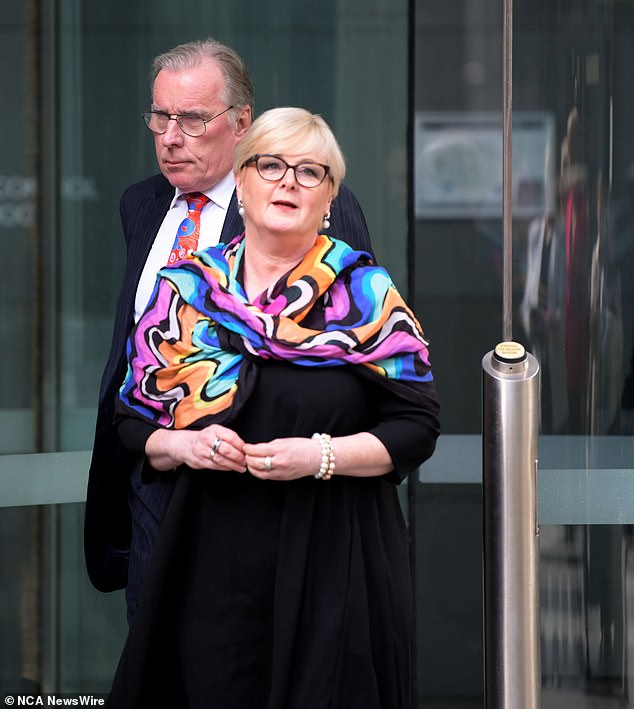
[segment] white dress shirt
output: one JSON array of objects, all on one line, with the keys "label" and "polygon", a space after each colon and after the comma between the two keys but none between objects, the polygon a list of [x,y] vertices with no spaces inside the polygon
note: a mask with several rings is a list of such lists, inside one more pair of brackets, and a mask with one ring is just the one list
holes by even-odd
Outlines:
[{"label": "white dress shirt", "polygon": [[[135,323],[139,319],[145,308],[153,291],[158,270],[166,265],[180,224],[187,215],[188,209],[186,200],[179,198],[183,191],[176,188],[171,204],[158,231],[148,256],[138,284],[135,301]],[[229,204],[235,187],[233,173],[231,172],[209,190],[204,192],[210,201],[203,207],[201,214],[200,231],[198,249],[203,249],[218,244]]]}]

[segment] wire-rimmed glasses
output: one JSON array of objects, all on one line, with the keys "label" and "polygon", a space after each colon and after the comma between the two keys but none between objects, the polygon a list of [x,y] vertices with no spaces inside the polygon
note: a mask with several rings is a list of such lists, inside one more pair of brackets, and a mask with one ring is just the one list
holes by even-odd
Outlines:
[{"label": "wire-rimmed glasses", "polygon": [[169,121],[174,120],[185,134],[191,137],[198,137],[203,135],[206,131],[207,124],[228,111],[233,108],[233,104],[219,113],[207,119],[195,114],[169,114],[165,112],[156,110],[149,110],[143,113],[142,116],[147,126],[153,133],[160,134],[164,134],[167,130],[169,125]]}]

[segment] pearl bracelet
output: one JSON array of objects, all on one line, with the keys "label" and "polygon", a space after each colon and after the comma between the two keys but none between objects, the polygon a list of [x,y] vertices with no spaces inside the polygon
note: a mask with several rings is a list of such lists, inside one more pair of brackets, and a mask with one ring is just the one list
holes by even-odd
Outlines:
[{"label": "pearl bracelet", "polygon": [[321,463],[318,472],[313,475],[317,479],[329,480],[335,472],[335,456],[330,435],[323,433],[314,433],[312,437],[313,440],[319,440],[321,445]]}]

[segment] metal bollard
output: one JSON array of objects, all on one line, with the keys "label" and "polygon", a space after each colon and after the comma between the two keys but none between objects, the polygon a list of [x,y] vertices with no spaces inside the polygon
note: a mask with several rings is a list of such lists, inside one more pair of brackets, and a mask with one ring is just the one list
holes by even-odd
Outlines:
[{"label": "metal bollard", "polygon": [[536,484],[539,413],[539,364],[519,343],[503,342],[483,358],[483,493],[484,525],[485,681],[485,705],[487,709],[539,709],[541,701],[540,635],[539,612],[539,556],[536,493]]}]

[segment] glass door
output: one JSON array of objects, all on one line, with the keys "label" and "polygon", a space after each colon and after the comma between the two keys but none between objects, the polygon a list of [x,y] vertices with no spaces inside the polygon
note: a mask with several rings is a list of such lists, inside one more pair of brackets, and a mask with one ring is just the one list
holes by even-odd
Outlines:
[{"label": "glass door", "polygon": [[[514,220],[515,269],[513,276],[517,300],[517,334],[541,361],[542,375],[539,510],[541,525],[541,637],[544,706],[561,706],[584,697],[585,706],[630,706],[631,646],[632,540],[634,465],[632,351],[634,293],[631,276],[634,265],[632,167],[634,163],[634,143],[628,115],[632,98],[629,74],[634,26],[634,8],[624,3],[522,2],[515,3],[514,68],[514,100],[517,111],[543,111],[551,116],[554,168],[546,211],[531,218]],[[518,199],[523,185],[516,183]]]},{"label": "glass door", "polygon": [[[634,136],[631,130],[631,70],[634,47],[634,5],[600,0],[513,0],[513,336],[538,358],[541,366],[541,398],[538,495],[540,529],[542,706],[546,708],[631,706],[629,683],[634,667],[632,649],[632,523],[634,519],[634,280]],[[503,1],[473,0],[447,4],[437,0],[414,0],[413,27],[413,296],[416,309],[427,329],[442,408],[443,431],[436,456],[421,471],[415,491],[418,619],[418,694],[420,707],[483,707],[480,360],[502,339],[502,121]]]}]

